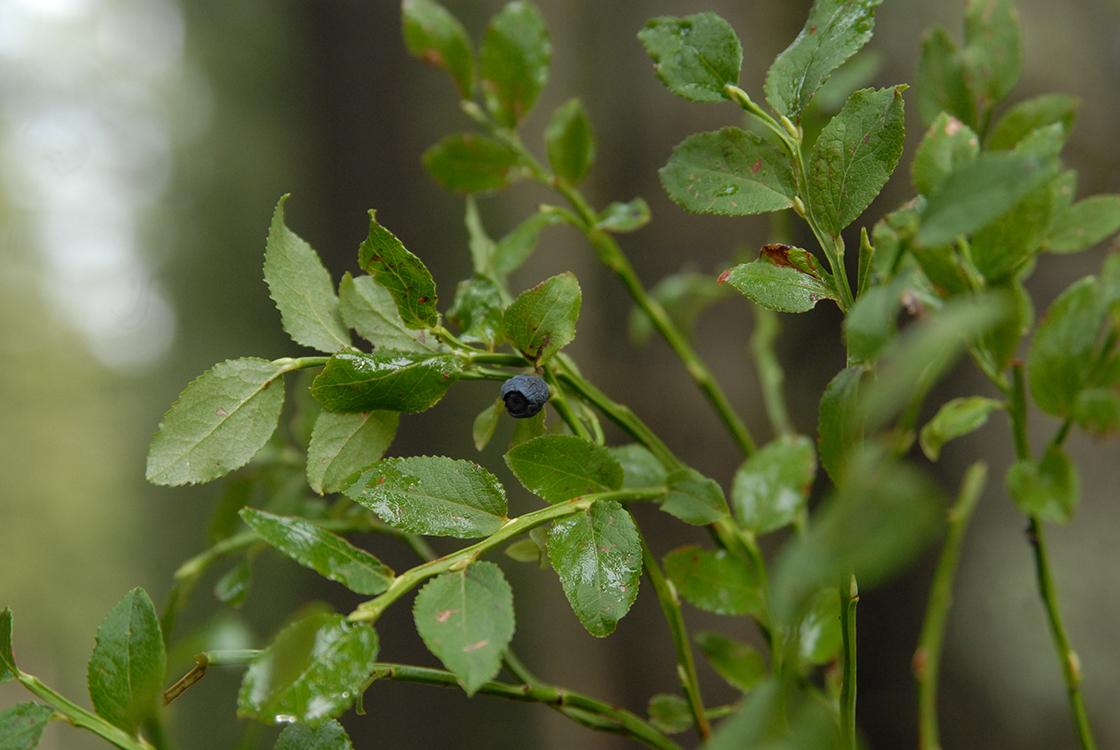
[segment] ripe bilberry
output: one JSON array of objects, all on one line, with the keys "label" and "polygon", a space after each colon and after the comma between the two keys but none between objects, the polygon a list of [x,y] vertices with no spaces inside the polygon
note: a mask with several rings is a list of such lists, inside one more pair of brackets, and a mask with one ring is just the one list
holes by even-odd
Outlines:
[{"label": "ripe bilberry", "polygon": [[550,396],[549,386],[540,377],[527,375],[517,375],[503,382],[500,392],[500,396],[504,401],[508,412],[515,418],[527,418],[536,415],[548,400]]}]

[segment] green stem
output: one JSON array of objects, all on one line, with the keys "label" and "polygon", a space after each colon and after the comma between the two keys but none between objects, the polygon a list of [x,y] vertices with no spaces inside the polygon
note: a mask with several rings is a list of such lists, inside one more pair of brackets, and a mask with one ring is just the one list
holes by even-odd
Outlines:
[{"label": "green stem", "polygon": [[919,750],[940,750],[937,710],[939,675],[945,628],[952,599],[952,587],[965,534],[974,510],[981,496],[987,480],[987,465],[977,461],[969,467],[965,474],[957,501],[948,513],[948,530],[932,583],[918,647],[913,658],[913,670],[918,686],[919,721]]},{"label": "green stem", "polygon": [[153,750],[153,745],[142,738],[132,736],[93,713],[73,703],[31,675],[15,669],[15,677],[30,692],[62,715],[63,719],[73,726],[89,730],[122,750]]},{"label": "green stem", "polygon": [[675,590],[665,578],[656,559],[642,537],[643,565],[660,603],[671,631],[677,658],[679,679],[693,715],[694,723],[701,738],[706,742],[710,739],[711,730],[705,711],[700,693],[698,678],[679,599]]},{"label": "green stem", "polygon": [[857,665],[856,652],[857,648],[856,637],[856,610],[859,599],[858,588],[855,576],[853,574],[846,586],[842,581],[839,587],[841,610],[841,624],[843,667],[840,701],[840,718],[842,732],[851,750],[856,750],[856,700],[857,694],[856,677]]},{"label": "green stem", "polygon": [[594,438],[583,423],[574,412],[564,395],[563,390],[555,375],[555,366],[550,363],[545,369],[544,373],[545,379],[551,389],[549,402],[556,410],[561,419],[571,428],[574,434],[590,442],[596,442]]},{"label": "green stem", "polygon": [[350,621],[375,622],[392,603],[429,577],[464,567],[484,552],[536,527],[553,520],[586,510],[597,500],[604,499],[625,502],[654,499],[664,495],[663,490],[624,490],[589,494],[535,511],[507,521],[499,530],[482,541],[440,558],[415,567],[395,577],[388,589],[378,596],[359,605],[349,616]]},{"label": "green stem", "polygon": [[[662,750],[682,750],[680,746],[633,713],[574,691],[542,684],[513,685],[495,681],[490,681],[481,686],[476,692],[520,702],[533,702],[545,704],[594,729],[623,735]],[[457,676],[444,670],[389,663],[375,663],[373,677],[459,689]]]},{"label": "green stem", "polygon": [[311,356],[307,357],[294,358],[286,357],[274,360],[270,363],[282,369],[281,374],[297,370],[325,366],[330,358],[323,356]]},{"label": "green stem", "polygon": [[777,358],[774,347],[779,331],[779,319],[777,313],[754,303],[755,328],[750,341],[750,346],[758,373],[763,399],[763,403],[772,427],[777,434],[786,436],[793,435],[795,431],[786,406],[783,389],[784,385],[784,372]]}]

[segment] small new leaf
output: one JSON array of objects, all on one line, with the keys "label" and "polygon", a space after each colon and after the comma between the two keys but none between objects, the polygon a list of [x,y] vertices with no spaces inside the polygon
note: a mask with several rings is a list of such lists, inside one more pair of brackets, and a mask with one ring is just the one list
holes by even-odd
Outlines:
[{"label": "small new leaf", "polygon": [[436,286],[430,274],[422,262],[404,247],[394,235],[376,221],[376,210],[371,210],[369,235],[359,248],[359,265],[392,295],[402,322],[408,328],[430,328],[438,324]]},{"label": "small new leaf", "polygon": [[612,202],[601,213],[596,226],[606,231],[620,233],[634,232],[648,224],[651,218],[649,207],[645,200],[639,197],[626,203]]},{"label": "small new leaf", "polygon": [[914,156],[911,168],[913,184],[918,191],[926,196],[932,194],[953,171],[976,158],[980,150],[979,137],[965,124],[951,115],[941,112],[927,131]]},{"label": "small new leaf", "polygon": [[1062,447],[1049,446],[1041,461],[1021,459],[1011,466],[1006,477],[1007,487],[1017,507],[1025,513],[1038,516],[1046,520],[1064,524],[1070,520],[1079,502],[1080,486],[1077,470]]},{"label": "small new leaf", "polygon": [[638,35],[654,63],[654,69],[657,76],[674,94],[695,102],[718,102],[728,98],[723,88],[728,84],[737,86],[742,60],[742,47],[734,31],[726,21],[714,13],[706,12],[681,18],[673,17],[652,18]]},{"label": "small new leaf", "polygon": [[944,404],[933,418],[923,426],[920,432],[919,440],[922,451],[932,461],[937,461],[942,447],[946,442],[971,433],[985,425],[991,412],[1003,407],[1003,403],[997,400],[978,397],[956,398]]}]

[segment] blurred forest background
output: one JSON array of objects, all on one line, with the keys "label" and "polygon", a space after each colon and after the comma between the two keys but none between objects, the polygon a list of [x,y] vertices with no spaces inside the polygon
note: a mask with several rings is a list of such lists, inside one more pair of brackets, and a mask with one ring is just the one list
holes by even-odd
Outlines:
[{"label": "blurred forest background", "polygon": [[[461,198],[439,190],[420,167],[420,154],[443,135],[470,127],[445,76],[407,57],[400,38],[399,8],[388,0],[0,0],[0,605],[13,607],[19,665],[85,705],[85,666],[100,619],[133,586],[144,586],[160,608],[177,564],[203,548],[208,515],[223,484],[169,490],[144,484],[145,450],[161,416],[189,381],[223,358],[300,354],[284,334],[260,273],[272,207],[287,192],[287,224],[320,252],[335,278],[353,271],[370,210],[433,270],[446,309],[457,281],[470,273]],[[621,240],[647,286],[682,268],[717,274],[737,252],[756,252],[771,232],[767,218],[690,217],[664,197],[656,172],[686,134],[741,122],[733,105],[701,106],[673,97],[657,80],[635,34],[651,16],[716,11],[734,26],[746,49],[740,85],[759,101],[768,63],[799,33],[809,0],[539,0],[554,42],[552,79],[522,132],[534,148],[552,109],[574,95],[583,98],[598,139],[598,159],[584,190],[597,207],[642,195],[654,210],[650,226]],[[1075,746],[1057,663],[1036,592],[1025,526],[1001,489],[1011,445],[999,415],[983,431],[948,446],[935,470],[952,494],[965,465],[981,455],[990,461],[992,483],[969,533],[950,622],[941,696],[943,744],[948,748],[1059,750]],[[556,227],[512,283],[522,289],[565,269],[575,272],[585,293],[577,340],[569,349],[591,380],[644,418],[684,460],[727,486],[741,458],[667,346],[657,340],[639,348],[628,341],[629,300],[572,230]],[[1101,748],[1120,747],[1120,467],[1116,445],[1074,437],[1069,444],[1083,471],[1083,503],[1074,521],[1050,537],[1060,600],[1085,672],[1085,693]],[[1083,104],[1064,158],[1081,173],[1079,196],[1120,190],[1120,4],[1115,0],[1017,0],[1024,28],[1024,74],[1012,102],[1049,91],[1077,95]],[[578,625],[551,573],[498,557],[516,592],[518,631],[513,644],[540,677],[643,712],[648,694],[677,691],[670,636],[648,591],[610,639],[595,640]],[[548,709],[422,686],[378,682],[366,694],[367,715],[344,717],[357,748],[622,748],[629,743],[574,726]],[[916,701],[909,668],[932,568],[932,554],[908,577],[863,596],[859,611],[859,722],[872,749],[916,745]],[[348,612],[357,597],[268,552],[255,559],[256,582],[240,611],[223,608],[209,592],[221,568],[195,591],[179,636],[217,626],[228,644],[264,645],[293,606],[316,597]],[[813,436],[820,390],[843,364],[835,307],[824,305],[810,314],[784,317],[780,349],[794,420],[801,432]],[[480,459],[470,441],[471,419],[495,397],[490,385],[466,382],[428,413],[405,417],[390,455],[438,454],[479,460],[498,472],[511,420]],[[769,438],[745,344],[752,329],[748,303],[739,297],[713,307],[696,325],[696,343],[760,442]],[[869,49],[882,63],[873,84],[914,83],[921,30],[940,23],[961,39],[963,0],[886,0]],[[215,669],[171,708],[172,733],[182,748],[234,748],[239,737],[234,698],[241,671]],[[1043,258],[1030,286],[1040,312],[1071,280],[1098,269],[1106,247],[1075,256]],[[381,619],[382,659],[436,665],[414,632],[407,600]],[[518,186],[482,203],[491,235],[502,236],[547,196],[537,188]],[[907,154],[884,195],[858,224],[870,224],[912,195],[907,164],[923,132],[909,92]],[[705,539],[698,530],[643,512],[655,552]],[[500,0],[445,0],[477,40]],[[756,639],[747,623],[687,610],[690,627]],[[967,364],[933,394],[930,405],[985,387]],[[51,726],[42,748],[95,748],[101,741],[69,727]],[[407,552],[382,538],[361,540],[397,570],[409,563]],[[710,705],[736,698],[708,667],[700,667]],[[29,698],[12,682],[0,688],[0,708]],[[181,653],[170,665],[172,680],[190,666]],[[1036,414],[1040,440],[1055,426]],[[515,510],[530,501],[510,491]]]}]

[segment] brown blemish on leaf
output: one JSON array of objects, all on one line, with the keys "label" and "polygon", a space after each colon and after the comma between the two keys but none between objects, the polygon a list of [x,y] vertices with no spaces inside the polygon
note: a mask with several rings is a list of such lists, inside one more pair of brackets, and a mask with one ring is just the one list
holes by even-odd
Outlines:
[{"label": "brown blemish on leaf", "polygon": [[766,257],[774,264],[779,266],[796,267],[789,259],[789,251],[794,248],[788,245],[778,243],[765,245],[760,249],[760,257]]},{"label": "brown blemish on leaf", "polygon": [[728,282],[732,271],[732,269],[727,269],[720,274],[717,280],[717,284],[722,284]]},{"label": "brown blemish on leaf", "polygon": [[435,618],[438,623],[444,623],[451,618],[452,615],[456,614],[461,610],[453,609],[449,609],[437,613]]}]

